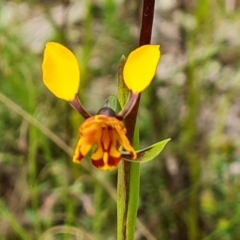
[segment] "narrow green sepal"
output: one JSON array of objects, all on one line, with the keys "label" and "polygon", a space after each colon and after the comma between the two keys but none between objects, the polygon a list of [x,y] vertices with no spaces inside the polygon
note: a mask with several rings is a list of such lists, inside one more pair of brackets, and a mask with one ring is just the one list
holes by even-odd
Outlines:
[{"label": "narrow green sepal", "polygon": [[169,138],[154,144],[146,148],[136,151],[137,155],[137,159],[135,159],[133,160],[130,154],[124,151],[122,153],[122,160],[133,162],[144,163],[142,162],[147,162],[153,160],[156,156],[160,154],[166,145],[171,139]]}]

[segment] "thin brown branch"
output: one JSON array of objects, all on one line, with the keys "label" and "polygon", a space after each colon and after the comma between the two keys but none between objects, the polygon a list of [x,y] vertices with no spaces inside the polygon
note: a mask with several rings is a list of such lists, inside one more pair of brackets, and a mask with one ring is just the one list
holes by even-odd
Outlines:
[{"label": "thin brown branch", "polygon": [[151,41],[152,27],[153,23],[154,11],[155,0],[144,0],[143,5],[142,19],[142,23],[140,35],[139,46],[145,45],[150,43]]},{"label": "thin brown branch", "polygon": [[[153,23],[154,11],[155,0],[143,0],[142,22],[140,34],[139,45],[140,46],[150,44],[151,40],[152,28]],[[127,131],[127,136],[130,142],[132,143],[134,134],[134,132],[139,105],[141,95],[139,93],[139,96],[137,102],[131,111],[126,118],[125,124],[128,132]]]}]

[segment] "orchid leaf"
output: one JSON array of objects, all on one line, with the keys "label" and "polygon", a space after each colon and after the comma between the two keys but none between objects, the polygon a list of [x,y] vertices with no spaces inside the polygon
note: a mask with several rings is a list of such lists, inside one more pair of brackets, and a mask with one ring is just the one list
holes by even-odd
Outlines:
[{"label": "orchid leaf", "polygon": [[140,163],[147,162],[153,160],[156,156],[160,154],[166,145],[171,139],[169,138],[154,144],[146,148],[136,151],[137,153],[137,159],[135,160],[132,159],[130,154],[127,152],[123,151],[122,154],[122,160],[133,162],[142,162]]}]

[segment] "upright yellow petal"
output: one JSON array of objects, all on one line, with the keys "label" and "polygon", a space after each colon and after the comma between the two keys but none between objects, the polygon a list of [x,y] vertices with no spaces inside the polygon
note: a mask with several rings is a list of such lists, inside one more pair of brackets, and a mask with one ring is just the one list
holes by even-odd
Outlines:
[{"label": "upright yellow petal", "polygon": [[149,85],[153,78],[155,74],[156,70],[160,57],[160,46],[158,45],[144,45],[131,52],[129,56],[128,57],[123,70],[123,74],[124,80],[128,88],[134,92],[134,93],[138,93],[141,92]]},{"label": "upright yellow petal", "polygon": [[47,42],[44,52],[44,56],[42,65],[43,75],[43,82],[51,92],[59,98],[69,101],[73,100],[78,91],[80,80],[80,72],[77,60],[73,53],[70,50],[58,43],[52,42]]}]

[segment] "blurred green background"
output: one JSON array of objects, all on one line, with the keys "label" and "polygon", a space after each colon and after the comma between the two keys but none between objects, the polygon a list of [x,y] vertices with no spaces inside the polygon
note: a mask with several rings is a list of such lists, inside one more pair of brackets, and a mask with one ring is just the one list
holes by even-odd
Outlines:
[{"label": "blurred green background", "polygon": [[[0,0],[0,239],[10,240],[21,239],[39,239],[43,240],[60,239],[84,239],[116,240],[116,181],[117,171],[109,172],[100,172],[93,167],[88,159],[84,159],[81,165],[76,165],[71,162],[71,155],[78,138],[78,129],[83,119],[65,102],[56,98],[43,86],[41,71],[42,52],[47,41],[57,41],[72,49],[79,60],[81,69],[81,85],[79,95],[85,106],[91,113],[96,113],[110,94],[116,94],[117,88],[116,74],[121,55],[128,55],[130,51],[137,47],[141,20],[141,0],[64,0],[60,1],[34,0],[23,1]],[[171,136],[171,141],[161,155],[153,161],[141,165],[141,192],[135,240],[215,240],[240,240],[240,84],[240,0],[156,0],[152,43],[161,45],[162,56],[154,82],[142,95],[139,117],[141,148]]]}]

